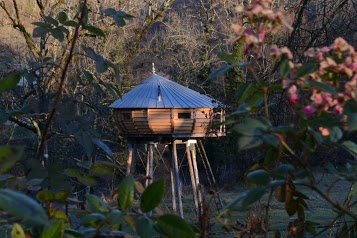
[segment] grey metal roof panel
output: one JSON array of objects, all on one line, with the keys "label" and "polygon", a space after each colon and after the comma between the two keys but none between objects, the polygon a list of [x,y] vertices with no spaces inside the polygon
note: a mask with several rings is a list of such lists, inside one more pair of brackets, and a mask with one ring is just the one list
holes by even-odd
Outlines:
[{"label": "grey metal roof panel", "polygon": [[[165,78],[155,74],[154,74],[137,86],[122,97],[110,105],[111,108],[184,108],[212,108],[217,106],[217,102],[213,99]],[[161,100],[159,100],[159,91],[161,96]]]}]

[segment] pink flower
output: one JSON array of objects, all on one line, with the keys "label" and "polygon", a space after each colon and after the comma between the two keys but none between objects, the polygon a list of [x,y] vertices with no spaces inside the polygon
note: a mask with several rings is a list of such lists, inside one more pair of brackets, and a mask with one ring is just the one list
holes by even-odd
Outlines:
[{"label": "pink flower", "polygon": [[343,107],[341,107],[338,103],[334,108],[334,113],[338,115],[341,115],[343,112]]},{"label": "pink flower", "polygon": [[296,94],[297,90],[297,89],[296,85],[291,85],[288,91],[289,94]]},{"label": "pink flower", "polygon": [[251,11],[253,14],[260,14],[263,9],[262,6],[257,4],[257,5],[254,6]]},{"label": "pink flower", "polygon": [[320,52],[316,54],[315,58],[317,61],[321,61],[323,58],[323,54],[324,53]]},{"label": "pink flower", "polygon": [[258,38],[259,42],[263,42],[265,37],[265,32],[266,32],[264,28],[260,27],[258,33]]},{"label": "pink flower", "polygon": [[304,114],[309,117],[310,117],[314,114],[315,110],[311,105],[308,105],[304,107],[303,110]]},{"label": "pink flower", "polygon": [[280,50],[277,45],[271,45],[270,48],[270,55],[272,56],[279,57],[280,55]]},{"label": "pink flower", "polygon": [[322,136],[329,136],[330,134],[330,132],[328,128],[324,127],[319,127],[319,130]]},{"label": "pink flower", "polygon": [[294,93],[295,94],[290,94],[289,99],[289,100],[292,104],[296,104],[298,102],[299,98],[298,94]]}]

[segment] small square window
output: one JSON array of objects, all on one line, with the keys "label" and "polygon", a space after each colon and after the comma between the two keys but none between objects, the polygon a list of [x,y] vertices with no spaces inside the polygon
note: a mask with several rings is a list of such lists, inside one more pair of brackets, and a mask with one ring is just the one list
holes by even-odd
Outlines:
[{"label": "small square window", "polygon": [[131,120],[132,118],[132,114],[128,112],[122,114],[123,120]]},{"label": "small square window", "polygon": [[189,112],[185,113],[187,112],[183,113],[178,113],[178,118],[181,119],[191,119],[191,113]]}]

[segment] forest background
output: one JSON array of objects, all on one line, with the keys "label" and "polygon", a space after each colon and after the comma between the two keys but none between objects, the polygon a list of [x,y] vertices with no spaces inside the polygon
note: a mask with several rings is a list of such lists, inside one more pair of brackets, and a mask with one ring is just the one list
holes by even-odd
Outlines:
[{"label": "forest background", "polygon": [[[69,32],[60,26],[75,27],[74,23],[68,20],[76,17],[77,3],[73,1],[30,1],[26,3],[7,0],[1,2],[0,71],[2,79],[19,71],[25,74],[26,80],[20,78],[20,84],[11,91],[3,90],[0,96],[1,145],[24,145],[24,156],[11,171],[17,175],[36,176],[40,173],[38,164],[45,163],[48,169],[62,167],[67,175],[77,178],[79,184],[95,186],[95,178],[67,169],[74,168],[88,169],[93,175],[108,175],[104,165],[108,162],[114,163],[117,175],[122,177],[126,158],[126,141],[118,135],[108,105],[151,74],[151,67],[154,62],[158,73],[170,79],[221,101],[225,104],[227,113],[233,112],[248,98],[242,98],[239,93],[243,86],[255,79],[245,68],[235,67],[214,78],[208,76],[216,69],[225,64],[219,54],[227,51],[239,62],[255,62],[254,55],[244,54],[241,44],[227,45],[226,41],[232,35],[231,26],[238,18],[234,8],[244,2],[218,0],[176,1],[172,0],[158,1],[88,1],[88,11],[85,30],[79,33],[78,42],[73,55],[69,52],[73,38]],[[354,1],[314,1],[310,0],[286,1],[272,1],[273,9],[283,9],[286,20],[291,23],[293,30],[284,29],[268,38],[269,44],[285,45],[289,48],[298,62],[306,62],[305,51],[312,47],[320,47],[332,44],[335,38],[341,36],[353,46],[357,40],[356,7]],[[240,181],[249,167],[260,162],[265,155],[263,150],[240,150],[236,136],[233,132],[225,138],[206,141],[209,157],[220,185],[228,187]],[[270,107],[270,118],[274,125],[294,122],[295,117],[291,102],[287,99],[286,92],[282,90],[269,96],[274,105]],[[319,166],[328,160],[335,166],[342,166],[350,156],[346,151],[332,147],[320,146],[309,161],[310,165]],[[269,84],[277,83],[279,76],[271,77],[279,66],[264,54],[257,63],[257,75]],[[58,173],[50,181],[63,182],[62,174]],[[62,78],[58,68],[68,67],[67,74]],[[72,56],[72,64],[66,65],[67,55]],[[114,13],[108,8],[119,9],[123,11]],[[32,22],[41,22],[44,18],[47,25]],[[59,14],[66,11],[66,19]],[[49,124],[48,119],[53,117],[53,123]],[[71,184],[61,183],[64,187]],[[108,191],[112,184],[108,182]],[[62,91],[59,97],[58,88]],[[47,37],[49,32],[53,37]],[[253,96],[250,101],[256,100]]]}]

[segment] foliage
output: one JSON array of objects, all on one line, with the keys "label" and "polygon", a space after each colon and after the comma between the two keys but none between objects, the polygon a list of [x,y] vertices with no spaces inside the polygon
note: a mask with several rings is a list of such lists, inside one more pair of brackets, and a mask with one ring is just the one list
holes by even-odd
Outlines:
[{"label": "foliage", "polygon": [[[61,209],[61,204],[67,207],[71,204],[75,204],[81,202],[73,200],[69,196],[70,194],[62,191],[55,194],[48,190],[42,190],[37,192],[36,197],[37,201],[22,192],[0,187],[0,209],[7,214],[8,223],[13,223],[11,233],[13,238],[24,237],[33,237],[54,238],[71,236],[72,237],[133,237],[132,234],[135,233],[142,237],[152,237],[156,234],[160,234],[168,237],[196,237],[193,228],[186,221],[175,215],[150,215],[157,208],[164,196],[165,185],[164,180],[158,180],[150,185],[141,193],[141,185],[137,188],[133,177],[130,175],[122,180],[118,187],[117,194],[117,203],[109,205],[100,198],[91,194],[87,194],[86,199],[87,214],[80,218],[81,225],[76,229],[71,228],[70,221],[68,214]],[[8,162],[20,153],[14,149],[9,152],[4,150],[0,151],[0,155]],[[137,193],[140,201],[137,208],[134,203],[134,193]],[[2,182],[10,178],[2,174]]]},{"label": "foliage", "polygon": [[[110,157],[114,156],[112,150],[100,139],[84,117],[79,116],[71,105],[63,107],[63,101],[67,92],[68,69],[79,59],[80,55],[95,62],[96,73],[83,69],[83,74],[91,86],[98,90],[97,80],[115,96],[119,94],[116,86],[105,83],[97,76],[111,70],[119,84],[120,76],[118,67],[88,46],[82,46],[83,53],[76,55],[75,49],[79,50],[77,44],[81,33],[99,37],[106,37],[105,31],[89,23],[89,9],[87,1],[81,1],[78,5],[78,9],[71,20],[70,15],[61,10],[56,16],[44,14],[44,6],[37,2],[42,12],[43,21],[34,22],[33,39],[39,38],[43,48],[47,48],[47,42],[57,42],[63,46],[62,58],[57,62],[55,58],[46,58],[37,49],[35,45],[28,43],[37,61],[29,72],[25,71],[20,71],[0,79],[0,91],[5,93],[11,90],[15,90],[21,78],[31,79],[29,84],[40,93],[52,98],[52,107],[39,112],[47,114],[44,119],[33,119],[31,114],[25,111],[0,110],[1,124],[10,120],[38,134],[39,143],[37,151],[36,160],[22,162],[31,164],[26,177],[18,177],[4,173],[11,169],[23,156],[23,149],[18,147],[0,146],[0,161],[1,165],[0,174],[0,209],[6,217],[5,223],[12,226],[11,236],[15,238],[32,237],[50,238],[67,237],[131,237],[135,233],[142,237],[150,237],[159,234],[170,237],[195,237],[192,227],[182,219],[174,215],[152,215],[154,210],[159,206],[164,195],[165,184],[163,180],[156,181],[145,189],[142,194],[135,189],[135,179],[131,176],[125,177],[119,185],[117,192],[117,200],[115,204],[109,205],[100,198],[91,194],[86,195],[86,205],[88,212],[80,221],[80,226],[76,228],[71,227],[68,206],[75,204],[83,205],[83,201],[70,198],[71,186],[63,187],[69,179],[90,187],[97,183],[95,176],[112,179],[115,171],[120,169],[115,164],[104,161],[78,161],[78,168],[67,168],[63,170],[59,164],[53,163],[48,164],[45,146],[48,139],[56,133],[52,126],[55,122],[59,131],[75,138],[78,143],[82,146],[90,159],[96,146],[101,149]],[[103,15],[112,18],[117,26],[123,27],[132,16],[124,12],[109,8],[102,11]],[[57,85],[50,90],[45,85],[53,80],[58,81]],[[134,201],[135,195],[140,199],[139,207],[135,207]],[[26,37],[30,37],[24,28],[19,28]],[[5,3],[1,3],[3,10],[8,13]],[[14,7],[18,12],[15,0]],[[54,73],[48,76],[49,71]],[[26,193],[34,195],[29,197]]]},{"label": "foliage", "polygon": [[[357,87],[357,54],[352,46],[347,43],[343,38],[338,38],[329,46],[321,48],[311,48],[305,52],[306,62],[302,63],[295,63],[293,55],[288,48],[271,45],[269,55],[278,68],[278,72],[271,71],[264,79],[256,72],[260,59],[267,56],[263,49],[267,44],[267,38],[274,34],[282,27],[290,27],[283,19],[281,11],[274,12],[271,8],[271,0],[258,0],[244,7],[236,7],[242,22],[247,22],[244,26],[237,24],[232,26],[235,35],[230,39],[231,43],[238,42],[244,45],[244,54],[253,56],[253,61],[244,65],[255,81],[242,86],[240,92],[240,107],[229,116],[229,123],[233,124],[232,131],[238,135],[238,146],[240,150],[258,149],[266,152],[264,158],[249,169],[246,175],[246,179],[249,189],[239,195],[227,205],[218,217],[227,230],[254,233],[253,229],[247,231],[238,227],[235,221],[223,220],[233,206],[245,207],[262,200],[266,196],[264,221],[260,232],[267,234],[269,227],[269,207],[273,198],[282,203],[288,215],[294,218],[288,232],[289,236],[303,237],[307,234],[317,235],[319,231],[315,230],[316,221],[311,221],[305,212],[308,208],[307,201],[310,196],[301,192],[302,188],[307,188],[316,193],[336,211],[336,217],[331,219],[331,227],[338,220],[344,221],[343,226],[337,230],[336,236],[354,237],[354,228],[357,224],[357,215],[354,210],[354,203],[351,203],[352,191],[356,181],[355,172],[356,144],[351,140],[356,129],[357,123],[355,115],[357,111],[356,91]],[[333,165],[326,160],[325,165],[329,172],[336,176],[336,181],[342,180],[351,182],[351,189],[343,204],[330,198],[329,193],[334,187],[333,183],[326,193],[317,186],[310,164],[310,160],[317,153],[319,148],[339,147],[350,153],[352,160],[347,163],[346,172],[336,170]],[[294,119],[294,123],[282,124],[275,124],[270,114],[273,104],[271,94],[282,88],[285,90]],[[224,72],[228,68],[238,63],[225,56],[221,58],[230,64],[215,72]],[[280,77],[281,87],[271,83],[273,77]]]}]

